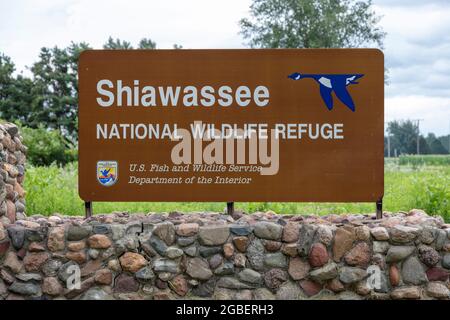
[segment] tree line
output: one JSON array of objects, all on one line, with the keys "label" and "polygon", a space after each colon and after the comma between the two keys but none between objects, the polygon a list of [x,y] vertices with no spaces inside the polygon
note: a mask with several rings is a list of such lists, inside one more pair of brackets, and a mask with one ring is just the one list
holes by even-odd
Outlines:
[{"label": "tree line", "polygon": [[403,154],[450,154],[450,135],[445,135],[437,137],[434,133],[429,133],[425,136],[420,133],[418,124],[412,120],[405,120],[401,121],[390,121],[387,125],[387,132],[384,138],[384,155],[394,157]]},{"label": "tree line", "polygon": [[[32,145],[35,150],[29,153],[33,163],[46,164],[56,161],[60,163],[69,161],[76,156],[77,130],[78,73],[76,68],[81,51],[93,48],[86,42],[71,42],[68,47],[45,47],[41,49],[37,60],[29,67],[30,77],[15,72],[15,65],[11,58],[0,52],[0,119],[17,122],[28,128],[27,133],[28,145]],[[253,0],[249,12],[249,16],[240,20],[240,32],[251,48],[337,48],[372,47],[383,48],[383,42],[386,34],[379,25],[380,18],[373,9],[372,0]],[[389,139],[391,150],[397,150],[397,153],[415,153],[413,147],[415,134],[414,127],[407,123],[392,123]],[[157,43],[149,38],[143,38],[134,46],[128,41],[109,37],[102,47],[106,49],[157,49]],[[440,153],[447,145],[443,139],[430,136],[419,137],[423,152]],[[183,49],[181,45],[175,44],[173,49]]]},{"label": "tree line", "polygon": [[[55,47],[51,48],[45,47],[41,49],[37,60],[29,69],[33,76],[27,77],[20,73],[15,76],[15,65],[11,58],[0,52],[0,118],[7,121],[18,122],[30,128],[36,128],[43,126],[48,129],[55,129],[60,131],[63,136],[73,142],[77,141],[78,66],[78,59],[81,52],[92,48],[89,44],[84,42],[78,43],[72,42],[68,47],[64,48]],[[104,49],[134,49],[130,42],[110,37],[103,46]],[[138,42],[137,49],[156,49],[156,43],[148,38],[143,38]],[[178,45],[173,46],[177,49],[183,48]]]}]

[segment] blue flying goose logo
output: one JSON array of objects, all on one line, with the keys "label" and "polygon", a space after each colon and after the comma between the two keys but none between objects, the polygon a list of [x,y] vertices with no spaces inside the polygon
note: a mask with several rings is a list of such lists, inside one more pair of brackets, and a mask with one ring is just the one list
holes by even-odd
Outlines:
[{"label": "blue flying goose logo", "polygon": [[359,84],[355,81],[365,75],[363,74],[307,74],[293,73],[287,77],[293,80],[298,80],[306,78],[312,78],[319,84],[320,88],[320,93],[323,100],[328,109],[332,111],[333,105],[333,101],[332,92],[334,92],[337,98],[344,104],[352,111],[355,112],[355,105],[352,98],[347,89],[347,86],[353,84]]},{"label": "blue flying goose logo", "polygon": [[107,177],[111,169],[107,169],[107,171],[105,168],[104,170],[100,170],[100,172],[101,172],[103,176]]}]

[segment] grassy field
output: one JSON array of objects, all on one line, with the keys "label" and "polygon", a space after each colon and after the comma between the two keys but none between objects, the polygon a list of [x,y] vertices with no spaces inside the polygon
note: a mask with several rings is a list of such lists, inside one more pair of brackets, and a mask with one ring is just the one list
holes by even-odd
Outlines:
[{"label": "grassy field", "polygon": [[[436,156],[426,156],[416,160],[413,155],[394,159],[385,159],[385,188],[384,209],[390,211],[408,210],[414,208],[421,208],[429,213],[442,215],[446,220],[450,221],[450,157]],[[58,213],[70,215],[84,215],[84,208],[77,191],[77,164],[73,163],[62,168],[56,166],[44,167],[28,167],[25,182],[27,209],[27,214],[37,214],[48,215],[54,213]],[[248,212],[272,210],[278,213],[318,214],[341,213],[363,213],[374,212],[374,203],[236,203],[236,207]],[[107,213],[115,211],[142,212],[199,211],[224,211],[225,203],[120,203],[94,203],[95,213]]]}]

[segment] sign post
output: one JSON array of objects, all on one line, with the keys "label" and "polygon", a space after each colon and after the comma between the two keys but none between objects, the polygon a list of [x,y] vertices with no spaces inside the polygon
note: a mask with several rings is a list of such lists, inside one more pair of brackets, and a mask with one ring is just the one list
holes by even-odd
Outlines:
[{"label": "sign post", "polygon": [[384,182],[384,56],[379,50],[371,49],[247,49],[241,50],[89,50],[82,53],[79,62],[79,195],[86,203],[86,215],[92,215],[92,201],[227,201],[227,213],[234,212],[234,201],[277,202],[376,202],[377,218],[381,217]]}]

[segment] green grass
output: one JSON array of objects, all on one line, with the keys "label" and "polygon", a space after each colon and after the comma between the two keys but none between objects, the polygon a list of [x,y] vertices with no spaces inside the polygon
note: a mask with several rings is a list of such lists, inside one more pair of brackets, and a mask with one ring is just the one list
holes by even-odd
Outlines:
[{"label": "green grass", "polygon": [[[413,208],[422,208],[430,214],[441,214],[448,222],[450,219],[450,165],[441,166],[427,165],[414,166],[401,164],[399,159],[386,159],[385,172],[385,188],[384,209],[390,211],[407,211]],[[77,184],[77,163],[72,163],[63,168],[54,165],[47,167],[28,167],[25,182],[27,209],[27,214],[36,214],[49,215],[53,213],[60,213],[66,215],[84,215],[83,201],[78,197]],[[259,203],[251,202],[249,203],[236,203],[236,208],[250,212],[272,210],[278,213],[290,214],[294,213],[298,214],[365,213],[374,212],[374,203],[269,203],[265,202]],[[226,203],[194,203],[134,202],[130,203],[118,202],[113,203],[97,202],[93,204],[95,213],[109,213],[115,211],[142,212],[198,211],[223,211]]]},{"label": "green grass", "polygon": [[398,159],[400,165],[404,165],[416,167],[419,166],[450,166],[450,155],[401,155]]}]

